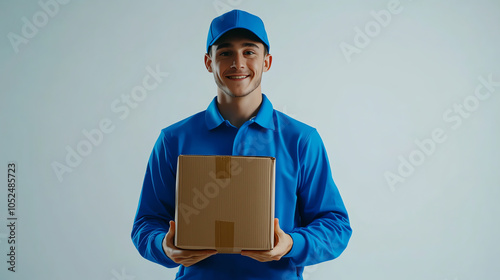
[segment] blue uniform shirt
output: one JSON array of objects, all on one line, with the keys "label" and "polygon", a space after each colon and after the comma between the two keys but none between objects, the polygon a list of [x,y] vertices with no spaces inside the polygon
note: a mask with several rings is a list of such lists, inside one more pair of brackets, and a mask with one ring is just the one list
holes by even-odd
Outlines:
[{"label": "blue uniform shirt", "polygon": [[148,163],[138,207],[132,231],[132,240],[139,252],[144,258],[170,268],[179,266],[167,257],[162,248],[162,241],[169,228],[168,222],[175,218],[175,193],[177,158],[180,154],[193,155],[224,155],[271,156],[276,158],[275,199],[275,216],[279,218],[280,228],[293,238],[293,246],[290,252],[278,261],[261,262],[236,254],[216,254],[190,267],[180,267],[176,279],[302,279],[303,267],[333,259],[339,256],[346,247],[352,233],[347,212],[332,176],[326,150],[318,133],[315,129],[273,109],[272,104],[264,94],[258,114],[238,128],[232,125],[222,117],[218,109],[216,96],[207,109],[162,130],[156,142]]}]

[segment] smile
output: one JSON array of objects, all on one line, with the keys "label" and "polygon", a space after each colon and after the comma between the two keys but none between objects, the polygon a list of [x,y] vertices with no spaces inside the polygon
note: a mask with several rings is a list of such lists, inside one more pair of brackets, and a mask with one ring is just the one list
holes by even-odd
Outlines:
[{"label": "smile", "polygon": [[243,76],[226,76],[227,78],[232,79],[244,79],[250,76],[245,76],[241,75]]}]

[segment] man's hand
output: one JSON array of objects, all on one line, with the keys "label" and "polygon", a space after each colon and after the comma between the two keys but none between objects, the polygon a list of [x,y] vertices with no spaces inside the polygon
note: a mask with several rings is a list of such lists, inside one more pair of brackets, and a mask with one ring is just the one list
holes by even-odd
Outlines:
[{"label": "man's hand", "polygon": [[175,226],[175,222],[171,220],[169,224],[170,226],[169,230],[163,240],[162,246],[165,253],[168,257],[176,263],[183,265],[186,267],[190,266],[217,253],[217,250],[185,250],[177,248],[174,244]]},{"label": "man's hand", "polygon": [[293,240],[290,235],[286,234],[279,226],[279,221],[276,217],[274,220],[275,242],[274,249],[265,251],[258,251],[242,250],[241,255],[249,257],[261,262],[275,261],[279,260],[290,251],[293,245]]}]

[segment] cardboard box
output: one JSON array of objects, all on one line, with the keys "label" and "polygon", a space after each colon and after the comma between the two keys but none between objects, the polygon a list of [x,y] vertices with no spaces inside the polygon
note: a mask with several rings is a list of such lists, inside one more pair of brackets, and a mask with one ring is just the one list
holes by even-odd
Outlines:
[{"label": "cardboard box", "polygon": [[223,156],[194,156],[182,155],[178,157],[176,190],[175,239],[175,246],[184,249],[214,249],[222,253],[238,253],[242,250],[271,250],[274,245],[274,199],[275,177],[275,158],[269,157]]}]

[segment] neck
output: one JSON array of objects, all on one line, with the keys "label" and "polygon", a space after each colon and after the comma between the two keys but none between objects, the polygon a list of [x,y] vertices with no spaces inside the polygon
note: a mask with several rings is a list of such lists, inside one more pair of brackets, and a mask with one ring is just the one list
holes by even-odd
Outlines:
[{"label": "neck", "polygon": [[219,91],[218,93],[217,100],[218,108],[220,112],[224,119],[228,120],[231,124],[238,128],[242,125],[248,120],[252,117],[256,115],[261,104],[262,100],[262,94],[259,90],[245,96],[243,97],[233,97],[229,96],[223,92]]}]

